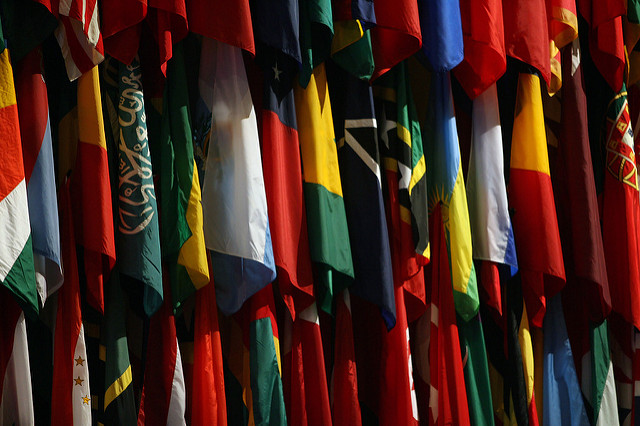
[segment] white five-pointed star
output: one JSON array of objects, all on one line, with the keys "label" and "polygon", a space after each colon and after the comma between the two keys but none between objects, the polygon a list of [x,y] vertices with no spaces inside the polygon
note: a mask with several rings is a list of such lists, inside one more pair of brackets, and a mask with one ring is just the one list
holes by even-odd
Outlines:
[{"label": "white five-pointed star", "polygon": [[278,70],[277,61],[272,69],[274,72],[274,79],[278,81],[280,81],[280,74],[282,74],[282,71]]}]

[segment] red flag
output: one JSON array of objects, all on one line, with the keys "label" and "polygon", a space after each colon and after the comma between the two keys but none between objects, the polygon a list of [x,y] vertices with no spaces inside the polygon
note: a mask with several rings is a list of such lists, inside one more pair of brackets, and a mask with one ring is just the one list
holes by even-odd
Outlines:
[{"label": "red flag", "polygon": [[418,425],[419,421],[417,400],[413,376],[413,370],[409,340],[409,333],[406,310],[404,305],[405,289],[401,286],[395,286],[396,314],[396,326],[388,332],[384,331],[382,347],[381,366],[382,373],[380,395],[380,410],[379,417],[381,425]]},{"label": "red flag", "polygon": [[288,419],[291,424],[304,426],[309,425],[331,425],[331,411],[326,378],[326,374],[318,314],[316,304],[312,303],[305,311],[300,312],[294,323],[287,315],[284,332],[285,346],[283,361],[283,388]]},{"label": "red flag", "polygon": [[427,339],[419,337],[417,345],[422,345],[426,342],[429,351],[418,357],[423,363],[428,352],[428,367],[421,365],[420,369],[425,372],[428,368],[430,384],[428,425],[468,425],[470,422],[463,368],[454,303],[449,260],[440,208],[439,204],[431,214],[432,226],[430,234],[432,247],[431,278],[429,285],[430,305],[428,310],[423,318],[430,321]]},{"label": "red flag", "polygon": [[123,63],[130,64],[134,58],[138,51],[142,26],[140,23],[146,18],[148,6],[146,0],[111,0],[102,3],[102,17],[101,28],[104,40],[104,46],[107,53]]},{"label": "red flag", "polygon": [[606,171],[605,169],[602,215],[602,226],[603,242],[613,310],[619,313],[630,323],[640,329],[640,204],[634,146],[626,94],[626,90],[623,85],[623,90],[616,95],[609,104],[606,116]]},{"label": "red flag", "polygon": [[227,419],[226,402],[222,353],[213,275],[210,272],[211,282],[198,291],[196,297],[194,339],[194,350],[193,369],[194,373],[191,400],[191,424],[196,425],[227,426]]},{"label": "red flag", "polygon": [[622,27],[622,16],[626,15],[627,2],[623,0],[578,0],[578,7],[581,14],[590,25],[589,44],[591,56],[597,68],[614,91],[619,92],[622,87],[625,64],[625,50]]},{"label": "red flag", "polygon": [[374,2],[377,25],[371,31],[375,69],[372,80],[387,72],[394,66],[415,53],[422,45],[417,2],[408,0],[378,0]]},{"label": "red flag", "polygon": [[211,1],[201,0],[188,0],[186,4],[190,31],[240,48],[255,55],[255,46],[250,12],[249,1],[245,0],[228,1],[224,0]]},{"label": "red flag", "polygon": [[80,301],[80,291],[75,240],[73,229],[72,211],[69,196],[69,181],[62,184],[60,191],[60,204],[62,259],[64,266],[64,284],[58,292],[58,300],[54,341],[54,352],[53,387],[51,397],[51,424],[84,424],[91,421],[91,407],[86,399],[92,397],[89,386],[88,367],[86,360],[86,351]]},{"label": "red flag", "polygon": [[181,358],[177,339],[175,323],[173,315],[168,274],[164,273],[164,302],[157,314],[151,317],[150,321],[146,355],[146,363],[144,373],[144,381],[138,417],[138,425],[185,424],[184,418],[186,403],[185,384]]},{"label": "red flag", "polygon": [[115,248],[111,196],[111,191],[101,98],[99,88],[98,67],[94,67],[90,72],[82,75],[78,81],[77,91],[78,105],[78,141],[75,168],[72,177],[72,191],[78,195],[76,208],[81,212],[77,217],[75,230],[78,237],[78,243],[84,247],[84,260],[87,279],[87,300],[97,310],[104,312],[103,283],[108,277],[115,264]]},{"label": "red flag", "polygon": [[333,368],[331,379],[331,400],[333,416],[333,425],[338,426],[361,426],[362,424],[358,393],[357,373],[355,357],[350,298],[348,290],[344,290],[342,296],[337,298],[336,302],[335,333],[335,352]]},{"label": "red flag", "polygon": [[541,327],[546,308],[546,300],[556,294],[564,286],[565,276],[563,259],[550,174],[539,78],[535,74],[519,73],[514,121],[513,125],[508,193],[510,207],[514,210],[512,220],[519,268],[522,275],[522,290],[531,324],[536,327]]},{"label": "red flag", "polygon": [[454,70],[455,75],[469,97],[473,99],[483,92],[499,78],[506,71],[506,59],[502,4],[502,0],[461,0],[460,5],[462,24],[464,48],[464,60]]},{"label": "red flag", "polygon": [[506,54],[520,60],[538,69],[548,86],[551,78],[550,62],[549,35],[545,0],[504,0],[503,7],[504,30]]},{"label": "red flag", "polygon": [[149,9],[148,14],[149,24],[154,38],[157,45],[158,63],[163,74],[166,76],[167,63],[172,56],[172,45],[180,41],[188,34],[187,15],[185,0],[149,0]]}]

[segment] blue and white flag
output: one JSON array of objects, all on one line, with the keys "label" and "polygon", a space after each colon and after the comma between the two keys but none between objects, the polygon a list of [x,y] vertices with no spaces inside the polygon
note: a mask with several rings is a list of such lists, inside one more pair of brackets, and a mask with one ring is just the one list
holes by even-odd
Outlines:
[{"label": "blue and white flag", "polygon": [[212,112],[211,131],[203,182],[202,199],[206,247],[212,251],[212,268],[216,285],[217,301],[222,312],[227,315],[239,310],[244,301],[275,279],[276,273],[271,240],[256,118],[242,57],[242,50],[210,39],[203,39],[200,69],[200,93],[205,103]]}]

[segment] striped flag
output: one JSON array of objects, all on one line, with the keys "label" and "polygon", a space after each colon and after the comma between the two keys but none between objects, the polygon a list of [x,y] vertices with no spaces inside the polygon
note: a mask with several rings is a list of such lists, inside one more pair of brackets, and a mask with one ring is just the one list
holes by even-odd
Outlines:
[{"label": "striped flag", "polygon": [[371,77],[375,68],[372,47],[371,30],[376,24],[374,3],[366,0],[332,0],[332,6],[334,35],[331,47],[331,56],[333,61],[345,70],[360,79],[368,81]]},{"label": "striped flag", "polygon": [[227,409],[225,391],[225,373],[223,365],[221,341],[214,284],[213,280],[208,284],[198,291],[196,298],[193,351],[193,370],[199,374],[193,374],[191,402],[191,424],[196,425],[227,426]]},{"label": "striped flag", "polygon": [[[495,270],[498,264],[507,264],[516,270],[517,262],[512,226],[509,214],[504,172],[503,149],[497,92],[495,84],[477,96],[473,103],[473,116],[472,137],[467,186],[473,253],[473,259],[483,260],[481,278],[482,288],[487,295],[487,301],[498,313],[502,314],[502,307],[499,275]],[[488,268],[491,273],[484,273]]]},{"label": "striped flag", "polygon": [[42,54],[40,47],[29,52],[15,67],[16,83],[16,96],[19,106],[20,128],[30,217],[34,219],[31,223],[37,289],[41,304],[62,285],[62,266],[60,258],[60,241],[53,155],[47,92],[41,67]]},{"label": "striped flag", "polygon": [[0,144],[0,150],[3,154],[0,159],[0,243],[0,282],[10,291],[27,314],[36,317],[39,311],[38,294],[36,288],[32,242],[28,207],[27,188],[23,163],[22,148],[12,68],[9,58],[9,52],[5,45],[0,27],[0,77],[4,82],[0,91]]},{"label": "striped flag", "polygon": [[[98,66],[79,77],[77,85],[77,97],[78,141],[74,172],[72,178],[72,194],[77,195],[77,206],[80,212],[76,221],[76,232],[78,243],[84,247],[85,272],[87,279],[87,300],[96,309],[103,312],[104,306],[103,283],[107,279],[115,263],[114,225],[112,211],[111,188],[99,81]],[[61,140],[61,146],[68,144],[70,149],[74,140]]]},{"label": "striped flag", "polygon": [[[172,309],[168,279],[164,279],[165,300],[157,314],[150,319],[148,336],[146,343],[146,357],[144,369],[144,381],[138,415],[138,424],[161,425],[185,425],[186,396],[185,381],[182,365],[182,361],[176,333],[176,327]],[[201,375],[200,371],[196,370],[196,374]]]},{"label": "striped flag", "polygon": [[522,277],[522,288],[531,324],[536,327],[541,327],[545,311],[546,300],[555,295],[564,286],[565,278],[564,266],[549,168],[539,76],[527,73],[520,73],[518,78],[516,102],[511,144],[509,191],[510,208],[515,209],[512,218],[519,267]]},{"label": "striped flag", "polygon": [[286,426],[287,422],[282,386],[281,373],[280,343],[278,329],[274,314],[274,303],[272,286],[270,284],[251,297],[239,312],[222,322],[221,327],[222,344],[225,369],[225,385],[228,417],[239,424],[265,424]]},{"label": "striped flag", "polygon": [[547,2],[548,23],[550,43],[550,59],[551,78],[548,90],[552,95],[560,89],[562,85],[562,70],[561,49],[570,44],[578,37],[578,23],[576,5],[575,1],[565,0],[551,0]]},{"label": "striped flag", "polygon": [[276,275],[268,218],[256,120],[240,49],[206,38],[202,46],[200,77],[201,95],[213,113],[212,130],[207,156],[207,163],[203,181],[202,198],[205,240],[208,248],[212,251],[212,262],[218,305],[223,313],[230,314],[239,310],[245,300],[274,280]]},{"label": "striped flag", "polygon": [[472,257],[471,233],[465,186],[460,161],[460,155],[449,73],[433,73],[431,85],[430,107],[432,112],[427,126],[426,157],[428,162],[429,206],[432,211],[436,204],[440,203],[451,262],[452,282],[457,313],[467,322],[478,312],[479,300],[475,270]]},{"label": "striped flag", "polygon": [[69,180],[60,185],[60,209],[62,238],[62,253],[64,265],[65,284],[58,293],[58,298],[54,342],[54,351],[53,386],[51,396],[51,424],[91,425],[91,409],[93,397],[90,390],[89,372],[82,319],[80,289],[72,213],[69,190]]},{"label": "striped flag", "polygon": [[105,425],[136,424],[137,415],[133,383],[133,377],[129,355],[126,326],[127,306],[127,299],[119,279],[119,272],[116,267],[111,275],[108,287],[103,324],[101,332],[100,359],[104,364],[104,386],[101,392],[99,404],[100,413],[98,421]]},{"label": "striped flag", "polygon": [[34,406],[32,398],[32,389],[25,317],[22,311],[9,292],[2,288],[0,292],[0,343],[0,387],[1,391],[0,404],[0,423],[8,425],[34,425]]},{"label": "striped flag", "polygon": [[313,70],[308,87],[304,90],[297,83],[294,90],[303,171],[304,189],[308,225],[311,259],[318,264],[319,290],[316,298],[321,309],[331,313],[332,299],[340,290],[349,285],[354,275],[350,242],[338,163],[329,91],[326,78],[325,65],[321,64]]},{"label": "striped flag", "polygon": [[75,80],[104,60],[104,48],[99,24],[98,5],[98,0],[35,0],[46,6],[52,14],[60,20],[58,27],[55,31],[56,38],[62,51],[69,80]]}]

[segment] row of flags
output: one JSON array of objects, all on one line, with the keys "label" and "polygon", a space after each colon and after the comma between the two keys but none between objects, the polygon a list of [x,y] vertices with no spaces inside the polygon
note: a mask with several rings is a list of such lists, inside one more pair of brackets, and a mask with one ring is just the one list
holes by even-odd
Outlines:
[{"label": "row of flags", "polygon": [[640,114],[636,43],[640,37],[640,5],[634,0],[411,1],[407,0],[163,1],[32,0],[21,2],[0,1],[0,273],[3,324],[0,328],[0,423],[27,424],[455,424],[636,424],[640,373],[640,239],[637,226],[640,204],[633,126]]}]

